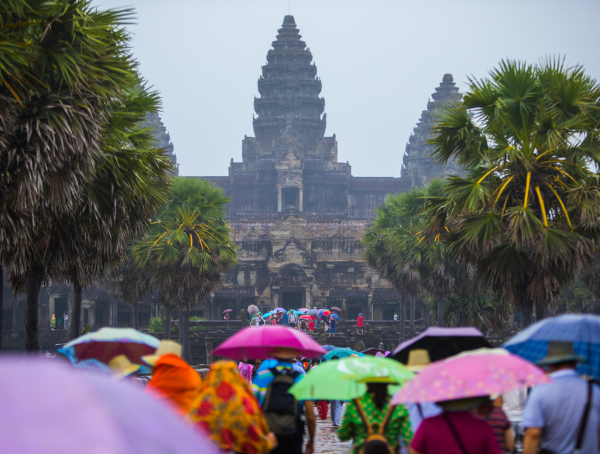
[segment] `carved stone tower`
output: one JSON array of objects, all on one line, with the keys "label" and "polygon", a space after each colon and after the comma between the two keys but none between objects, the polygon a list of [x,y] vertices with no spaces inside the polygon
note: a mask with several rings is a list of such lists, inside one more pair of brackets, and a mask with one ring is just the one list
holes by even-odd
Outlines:
[{"label": "carved stone tower", "polygon": [[433,147],[425,142],[431,138],[431,129],[435,121],[435,111],[441,105],[453,102],[458,102],[462,98],[451,74],[444,74],[443,81],[432,96],[433,100],[428,102],[427,109],[423,111],[421,117],[409,139],[403,159],[403,168],[401,174],[401,179],[408,179],[411,187],[423,186],[433,179],[442,178],[448,175],[460,175],[464,172],[456,162],[450,160],[444,167],[437,164],[431,156]]}]

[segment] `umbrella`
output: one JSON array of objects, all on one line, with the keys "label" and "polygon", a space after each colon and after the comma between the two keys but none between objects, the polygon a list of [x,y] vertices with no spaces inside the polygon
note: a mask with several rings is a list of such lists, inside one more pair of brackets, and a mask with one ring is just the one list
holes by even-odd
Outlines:
[{"label": "umbrella", "polygon": [[276,308],[271,312],[277,313],[275,312],[285,312],[287,311],[283,308],[280,307]]},{"label": "umbrella", "polygon": [[263,316],[261,317],[266,318],[272,315],[273,314],[272,312],[268,312],[261,315]]},{"label": "umbrella", "polygon": [[577,369],[580,374],[586,374],[600,380],[600,316],[594,315],[585,315],[566,314],[545,319],[530,326],[506,342],[503,346],[509,351],[522,357],[531,362],[536,363],[547,355],[548,341],[562,341],[573,342],[575,353],[587,359],[586,364],[580,364]]},{"label": "umbrella", "polygon": [[[257,373],[262,371],[268,369],[275,367],[278,363],[279,362],[275,359],[267,359],[262,362],[262,363],[259,368],[258,367]],[[289,361],[292,365],[292,369],[302,374],[302,375],[306,375],[306,372],[301,365],[300,365],[295,361]]]},{"label": "umbrella", "polygon": [[150,371],[140,357],[153,354],[161,342],[153,336],[142,333],[131,328],[101,328],[100,330],[79,337],[61,347],[58,351],[69,359],[75,367],[81,367],[101,370],[111,372],[107,362],[123,353],[132,363],[142,365],[141,372],[149,373]]},{"label": "umbrella", "polygon": [[310,314],[316,314],[319,312],[315,309],[310,309],[312,310],[308,310],[307,313]]},{"label": "umbrella", "polygon": [[341,309],[337,307],[331,307],[331,310],[341,311]]},{"label": "umbrella", "polygon": [[315,320],[316,318],[312,315],[303,315],[298,318],[302,319],[311,320]]},{"label": "umbrella", "polygon": [[334,348],[334,349],[326,353],[324,357],[328,362],[333,356],[336,356],[341,359],[342,358],[348,357],[353,354],[363,357],[365,356],[364,354],[353,350],[349,348]]},{"label": "umbrella", "polygon": [[386,352],[386,351],[381,349],[375,348],[370,348],[363,351],[361,352],[364,353],[366,355],[370,356],[374,356],[378,353],[380,353],[384,355]]},{"label": "umbrella", "polygon": [[329,351],[333,350],[337,347],[330,345],[324,345],[322,346],[324,350]]},{"label": "umbrella", "polygon": [[259,310],[257,306],[255,305],[249,305],[247,309],[248,314],[253,315],[258,314],[259,312]]},{"label": "umbrella", "polygon": [[309,311],[309,309],[307,308],[301,308],[297,310],[301,311]]},{"label": "umbrella", "polygon": [[222,312],[224,313],[233,312],[233,310],[231,309],[227,309]]},{"label": "umbrella", "polygon": [[423,349],[427,350],[432,361],[436,361],[450,357],[463,351],[471,350],[484,347],[492,347],[489,343],[477,329],[472,327],[464,328],[448,328],[430,327],[418,336],[402,343],[397,347],[389,357],[397,360],[404,364],[407,364],[410,350],[419,349]]},{"label": "umbrella", "polygon": [[385,358],[377,358],[370,356],[357,358],[348,358],[338,361],[332,361],[320,365],[316,368],[311,370],[303,380],[290,388],[290,392],[298,399],[304,400],[315,399],[340,400],[349,400],[364,395],[366,391],[366,382],[396,383],[401,384],[413,378],[413,373],[409,371],[402,365],[396,361]]},{"label": "umbrella", "polygon": [[491,349],[484,348],[470,351],[431,364],[401,388],[399,392],[394,396],[393,403],[415,403],[436,402],[459,399],[479,397],[505,393],[510,391],[552,381],[543,370],[515,355],[509,353],[502,349]]},{"label": "umbrella", "polygon": [[330,318],[331,317],[333,319],[337,320],[341,320],[341,318],[336,314],[331,314]]},{"label": "umbrella", "polygon": [[168,407],[133,384],[114,381],[100,374],[80,375],[70,367],[54,362],[39,360],[3,359],[0,365],[0,374],[2,381],[0,388],[0,453],[38,453],[57,454],[83,452],[95,453],[150,454],[170,453],[181,454],[203,452],[217,454],[217,449],[207,439],[192,428]]},{"label": "umbrella", "polygon": [[332,312],[327,309],[323,309],[318,312],[318,313],[319,316],[326,315],[332,314],[330,313]]},{"label": "umbrella", "polygon": [[234,335],[221,344],[218,348],[213,351],[213,355],[222,356],[236,360],[259,359],[264,359],[272,356],[272,351],[278,347],[298,349],[298,355],[302,355],[310,358],[320,356],[326,352],[320,345],[307,335],[296,329],[287,327],[280,325],[263,326],[259,330],[251,327],[245,328]]}]

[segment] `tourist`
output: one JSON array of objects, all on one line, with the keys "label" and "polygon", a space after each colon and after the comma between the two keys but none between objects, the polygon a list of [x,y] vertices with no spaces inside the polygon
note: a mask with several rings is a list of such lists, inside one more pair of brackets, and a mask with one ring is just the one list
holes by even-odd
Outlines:
[{"label": "tourist", "polygon": [[153,375],[145,389],[147,393],[164,402],[180,415],[185,416],[189,413],[200,389],[201,381],[199,374],[185,361],[181,358],[182,348],[179,343],[169,340],[162,340],[155,354],[142,357],[145,362],[153,367]]},{"label": "tourist", "polygon": [[[584,359],[576,355],[571,342],[549,342],[547,356],[537,363],[549,369],[552,382],[535,387],[530,393],[523,416],[523,426],[525,430],[523,453],[528,454],[538,453],[538,448],[541,452],[572,453],[578,451],[584,453],[597,452],[600,417],[600,389],[578,376],[576,370],[577,363]],[[579,428],[584,426],[585,430],[580,433]]]},{"label": "tourist", "polygon": [[400,436],[406,445],[410,444],[413,436],[407,409],[404,405],[390,406],[391,396],[388,394],[388,383],[367,383],[367,392],[362,396],[349,402],[340,427],[338,431],[338,437],[342,442],[353,438],[353,452],[359,453],[364,445],[371,429],[381,434],[387,440],[385,444],[388,448],[388,452],[393,453],[398,452],[399,447],[398,440]]},{"label": "tourist", "polygon": [[358,317],[357,318],[357,334],[364,334],[364,319],[362,313],[359,313]]},{"label": "tourist", "polygon": [[252,372],[253,366],[250,364],[245,363],[240,361],[238,365],[238,367],[241,377],[247,381],[249,385],[252,385]]},{"label": "tourist", "polygon": [[393,316],[393,320],[396,321],[398,321],[398,317],[396,312],[394,312]]},{"label": "tourist", "polygon": [[291,327],[296,327],[296,316],[294,312],[290,311],[288,317],[288,326]]},{"label": "tourist", "polygon": [[64,328],[65,330],[68,329],[68,324],[69,318],[68,313],[65,313],[63,318],[64,322]]},{"label": "tourist", "polygon": [[515,444],[515,448],[518,452],[522,451],[523,434],[524,435],[522,423],[524,410],[528,395],[528,391],[526,388],[522,388],[508,392],[501,396],[501,405],[503,410],[511,423],[511,428]]},{"label": "tourist", "polygon": [[[331,413],[332,427],[337,429],[340,427],[340,423],[342,414],[344,401],[338,400],[330,400],[331,409]],[[334,361],[339,360],[339,357],[335,355],[331,357],[330,361]]]},{"label": "tourist", "polygon": [[289,316],[287,311],[283,313],[281,320],[282,325],[287,326],[289,321]]},{"label": "tourist", "polygon": [[273,450],[277,445],[277,440],[275,436],[270,430],[249,385],[240,375],[234,363],[230,361],[218,361],[212,365],[195,401],[190,412],[190,421],[213,441],[222,452],[250,454],[265,454]]},{"label": "tourist", "polygon": [[[304,376],[298,372],[293,370],[293,361],[298,355],[298,350],[287,348],[275,348],[272,354],[277,361],[275,367],[259,372],[253,384],[253,389],[272,430],[278,425],[280,432],[284,424],[284,429],[291,431],[291,435],[276,434],[278,441],[278,446],[272,453],[277,454],[302,454],[304,427],[303,413],[307,421],[309,438],[306,448],[306,453],[311,454],[314,450],[314,440],[316,428],[316,420],[312,401],[297,402],[295,398],[289,400],[289,393],[274,395],[272,383],[277,379],[278,389],[282,390],[283,386],[291,387],[293,383],[299,382]],[[272,410],[273,406],[289,406],[291,402],[296,402],[298,416],[295,423],[291,425],[280,417]],[[284,399],[276,399],[277,395]],[[296,407],[292,407],[290,411],[294,411]]]},{"label": "tourist", "polygon": [[313,316],[309,321],[309,331],[311,334],[314,333],[315,327],[316,317]]},{"label": "tourist", "polygon": [[462,399],[437,403],[444,409],[440,415],[424,419],[416,432],[408,450],[412,454],[436,454],[440,453],[449,454],[501,454],[494,432],[488,423],[472,416],[470,410],[477,407],[490,398],[483,397],[481,398]]},{"label": "tourist", "polygon": [[230,313],[229,312],[225,312],[224,317],[223,315],[223,319],[226,321],[229,320],[230,316]]},{"label": "tourist", "polygon": [[330,331],[328,336],[335,337],[335,333],[337,321],[335,318],[331,317],[330,318]]},{"label": "tourist", "polygon": [[125,379],[135,373],[139,370],[141,366],[136,364],[132,364],[128,358],[123,354],[122,354],[115,357],[109,361],[108,365],[110,369],[113,379],[117,381]]},{"label": "tourist", "polygon": [[[424,419],[439,415],[443,409],[431,401],[426,403],[413,403],[405,404],[409,412],[412,429],[415,434]],[[419,373],[431,363],[428,351],[424,349],[415,349],[410,351],[406,368],[417,375]],[[377,352],[376,356],[380,354],[382,352]]]},{"label": "tourist", "polygon": [[55,328],[56,326],[56,319],[55,314],[52,314],[52,316],[50,324],[51,328]]},{"label": "tourist", "polygon": [[63,324],[63,320],[61,316],[59,319],[58,317],[57,324],[57,328],[62,329],[64,325]]},{"label": "tourist", "polygon": [[493,400],[489,399],[484,402],[476,409],[472,411],[473,416],[487,422],[493,430],[497,442],[502,453],[514,451],[514,440],[510,422],[501,407],[495,406]]},{"label": "tourist", "polygon": [[270,317],[271,325],[276,325],[278,320],[277,315],[271,315]]}]

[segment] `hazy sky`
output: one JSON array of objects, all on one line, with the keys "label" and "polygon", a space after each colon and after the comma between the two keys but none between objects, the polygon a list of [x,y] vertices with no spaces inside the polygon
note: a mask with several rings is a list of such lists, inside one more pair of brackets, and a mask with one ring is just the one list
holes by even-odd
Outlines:
[{"label": "hazy sky", "polygon": [[[563,55],[570,64],[581,63],[590,75],[600,79],[599,28],[600,1],[594,0],[411,1],[389,0],[291,0],[291,10],[301,34],[311,51],[323,84],[322,96],[326,99],[327,127],[326,136],[337,135],[340,162],[350,161],[354,176],[399,176],[405,145],[429,98],[445,73],[451,73],[463,92],[469,75],[481,77],[506,57],[534,62],[547,55]],[[131,26],[134,52],[141,65],[142,74],[161,93],[163,101],[162,118],[171,136],[182,175],[227,175],[230,160],[241,161],[241,143],[244,135],[252,136],[253,97],[258,95],[257,82],[268,51],[288,10],[288,0],[95,0],[94,4],[102,8],[133,6],[137,13],[137,24]]]}]

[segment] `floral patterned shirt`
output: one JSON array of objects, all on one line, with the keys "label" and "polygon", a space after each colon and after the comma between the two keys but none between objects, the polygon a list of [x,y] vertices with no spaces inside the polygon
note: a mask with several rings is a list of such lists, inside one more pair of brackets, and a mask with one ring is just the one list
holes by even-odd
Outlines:
[{"label": "floral patterned shirt", "polygon": [[[354,401],[350,401],[345,412],[340,429],[338,431],[338,437],[342,442],[353,438],[354,442],[353,449],[357,452],[362,448],[367,436],[367,429],[364,425]],[[408,410],[404,405],[398,405],[393,412],[387,425],[384,433],[393,449],[397,452],[399,443],[400,436],[408,447],[413,437]],[[358,400],[375,432],[384,419],[388,409],[390,397],[381,410],[377,409],[373,401],[371,394],[367,393],[358,399]]]}]

